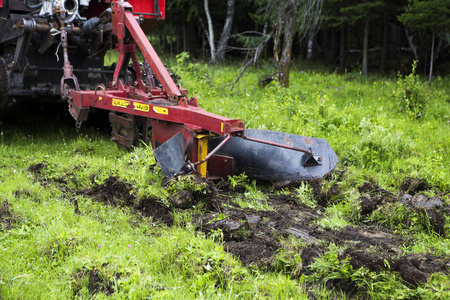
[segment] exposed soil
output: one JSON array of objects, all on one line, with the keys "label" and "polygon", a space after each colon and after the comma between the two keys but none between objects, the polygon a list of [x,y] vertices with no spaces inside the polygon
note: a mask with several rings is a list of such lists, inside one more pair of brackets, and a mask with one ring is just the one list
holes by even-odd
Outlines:
[{"label": "exposed soil", "polygon": [[[257,211],[250,209],[234,208],[230,199],[238,193],[225,186],[217,185],[222,192],[215,201],[216,209],[197,217],[197,228],[207,233],[214,234],[219,228],[223,235],[224,247],[247,265],[257,265],[261,267],[271,267],[274,257],[283,246],[281,240],[291,235],[301,240],[305,246],[299,250],[303,265],[302,273],[309,273],[308,266],[327,250],[327,245],[331,243],[347,247],[339,259],[348,259],[354,270],[363,267],[375,272],[388,269],[398,272],[406,283],[416,287],[418,283],[427,281],[431,274],[439,272],[448,274],[450,263],[450,257],[439,257],[422,254],[406,254],[401,250],[404,244],[413,243],[411,238],[402,236],[376,224],[361,224],[356,227],[349,226],[341,230],[324,229],[317,226],[316,221],[322,217],[323,207],[319,207],[313,210],[297,205],[291,196],[281,195],[269,195],[268,201],[275,211]],[[370,182],[366,182],[357,188],[362,196],[359,198],[362,215],[368,215],[386,203],[402,201],[404,193],[394,194]],[[435,198],[428,198],[421,194],[421,205],[414,205],[414,196],[410,196],[408,201],[403,204],[412,210],[426,213],[432,228],[436,233],[443,234],[445,223],[444,211],[447,211],[442,200]],[[339,183],[334,183],[328,190],[324,190],[322,182],[318,180],[310,183],[318,202],[327,205],[332,199],[340,194]],[[351,295],[357,286],[348,282],[332,282],[330,282]],[[416,187],[415,192],[419,191]]]},{"label": "exposed soil", "polygon": [[[77,191],[76,193],[83,196],[91,198],[95,201],[102,202],[108,205],[119,206],[129,206],[133,207],[145,217],[151,217],[155,220],[159,221],[166,225],[171,226],[173,223],[173,217],[170,209],[162,204],[155,198],[146,198],[136,202],[135,196],[132,195],[131,186],[123,182],[117,177],[111,176],[105,182],[90,189]],[[76,204],[75,211],[78,207],[76,202]]]},{"label": "exposed soil", "polygon": [[[324,207],[336,197],[340,196],[339,182],[335,183],[325,191],[321,181],[311,182],[317,201],[323,204],[314,209],[299,205],[291,195],[268,194],[268,204],[274,209],[269,211],[257,211],[253,209],[242,209],[232,200],[246,190],[241,187],[231,188],[227,182],[220,182],[214,185],[208,181],[206,191],[196,193],[183,191],[173,191],[173,198],[181,198],[172,202],[172,208],[164,206],[158,199],[148,198],[137,201],[131,192],[131,187],[116,177],[110,177],[102,184],[77,193],[108,205],[131,206],[144,217],[150,217],[169,227],[173,224],[173,207],[186,209],[200,201],[205,204],[206,210],[204,214],[194,216],[196,229],[216,238],[219,232],[226,250],[241,260],[243,264],[272,269],[275,257],[284,246],[283,241],[291,237],[297,238],[302,246],[296,250],[303,260],[298,274],[310,272],[308,266],[328,250],[329,243],[344,246],[346,250],[339,256],[340,261],[347,259],[355,271],[362,267],[374,272],[384,270],[397,271],[406,283],[413,286],[427,281],[431,274],[439,272],[449,273],[450,257],[440,257],[422,254],[405,254],[402,250],[403,245],[413,243],[412,237],[403,236],[372,222],[359,223],[356,227],[349,226],[340,230],[333,230],[319,227],[316,222],[323,217]],[[367,216],[387,203],[397,202],[413,211],[421,212],[428,218],[432,229],[439,234],[444,234],[445,216],[450,210],[441,199],[428,197],[420,193],[416,186],[414,196],[403,192],[396,195],[379,187],[371,182],[366,182],[357,188],[361,195],[359,199],[362,215]],[[338,286],[350,295],[355,292],[356,284],[349,282],[330,281],[331,285]],[[201,184],[203,179],[198,179]]]},{"label": "exposed soil", "polygon": [[131,193],[131,186],[124,183],[116,177],[113,176],[108,178],[105,182],[100,185],[96,185],[91,189],[76,192],[90,198],[96,201],[115,206],[122,205],[127,206],[131,206],[134,202],[135,197]]},{"label": "exposed soil", "polygon": [[[116,284],[115,283],[116,280],[120,279],[120,274],[114,274],[109,277],[102,273],[102,271],[105,266],[99,267],[101,268],[90,270],[77,270],[72,277],[72,283],[73,295],[77,296],[78,292],[83,288],[83,279],[87,277],[87,287],[91,296],[101,292],[106,295],[110,295],[114,293]],[[109,278],[113,276],[115,278]]]},{"label": "exposed soil", "polygon": [[157,220],[163,223],[168,226],[171,226],[173,223],[173,217],[170,209],[165,206],[158,201],[158,199],[152,198],[147,198],[140,201],[136,209],[141,212],[144,217],[151,217],[155,220]]},{"label": "exposed soil", "polygon": [[10,229],[11,228],[11,224],[13,223],[15,219],[14,214],[7,200],[2,200],[0,206],[0,232],[2,232]]}]

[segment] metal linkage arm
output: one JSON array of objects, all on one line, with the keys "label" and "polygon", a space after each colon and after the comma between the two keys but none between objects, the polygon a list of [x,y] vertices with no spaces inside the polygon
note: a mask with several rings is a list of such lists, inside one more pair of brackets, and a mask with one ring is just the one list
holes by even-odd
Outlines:
[{"label": "metal linkage arm", "polygon": [[125,27],[126,27],[142,52],[146,60],[150,65],[156,76],[171,99],[172,98],[177,98],[182,96],[182,95],[155,51],[144,32],[143,32],[131,10],[131,5],[125,2],[115,2],[113,4],[115,21],[113,21],[115,29],[115,32],[119,39],[119,41],[125,37]]}]

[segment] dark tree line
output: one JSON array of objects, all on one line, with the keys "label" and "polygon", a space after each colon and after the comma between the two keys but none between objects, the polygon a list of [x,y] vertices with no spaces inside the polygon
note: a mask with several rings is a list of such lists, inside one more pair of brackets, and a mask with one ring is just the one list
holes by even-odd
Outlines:
[{"label": "dark tree line", "polygon": [[316,60],[338,72],[358,69],[365,75],[373,71],[385,72],[403,70],[410,67],[413,60],[418,60],[422,72],[429,75],[430,81],[433,75],[447,75],[450,64],[450,0],[281,0],[277,1],[265,0],[229,0],[225,1],[207,0],[175,0],[166,2],[166,20],[153,34],[152,41],[159,50],[174,55],[183,52],[189,52],[191,56],[213,63],[228,61],[243,61],[246,68],[262,59],[273,60],[276,70],[275,75],[283,86],[289,86],[289,65],[294,60]]}]

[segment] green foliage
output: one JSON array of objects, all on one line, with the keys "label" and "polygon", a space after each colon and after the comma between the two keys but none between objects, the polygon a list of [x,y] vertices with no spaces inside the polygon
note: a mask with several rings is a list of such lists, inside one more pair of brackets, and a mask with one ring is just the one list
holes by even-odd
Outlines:
[{"label": "green foliage", "polygon": [[257,210],[274,210],[267,202],[268,196],[258,188],[255,180],[250,181],[245,173],[241,174],[227,177],[232,189],[239,187],[246,189],[244,190],[243,197],[237,196],[234,200],[240,207],[245,208],[251,208]]},{"label": "green foliage", "polygon": [[413,61],[411,73],[407,76],[401,76],[400,72],[398,75],[397,84],[396,88],[393,93],[393,99],[398,106],[399,111],[407,112],[411,113],[413,117],[421,117],[425,105],[426,93],[425,89],[426,85],[420,78],[416,73],[417,61]]},{"label": "green foliage", "polygon": [[281,240],[282,246],[277,252],[273,258],[271,263],[271,267],[274,271],[278,272],[282,272],[286,274],[291,276],[296,277],[300,276],[303,269],[303,263],[301,255],[302,250],[305,246],[298,238],[291,236],[287,239]]},{"label": "green foliage", "polygon": [[335,285],[345,284],[351,282],[355,284],[358,292],[361,296],[368,295],[373,299],[408,299],[416,293],[408,289],[399,279],[397,274],[389,271],[390,267],[389,263],[385,260],[385,269],[378,272],[373,272],[363,267],[361,267],[355,270],[350,263],[351,257],[342,258],[345,249],[330,243],[327,251],[320,257],[315,259],[315,261],[307,267],[313,274],[307,277],[307,281],[312,282],[322,281],[324,282],[333,281]]},{"label": "green foliage", "polygon": [[401,203],[397,202],[392,203],[388,202],[373,212],[370,217],[370,220],[384,226],[401,230],[407,229],[410,232],[415,232],[424,231],[428,233],[432,233],[432,230],[429,218],[425,210],[414,210],[407,207]]},{"label": "green foliage", "polygon": [[190,54],[187,52],[182,52],[176,56],[176,64],[173,68],[176,74],[183,78],[188,74],[195,77],[204,79],[209,80],[209,76],[206,65],[202,64],[198,62],[193,62],[190,58]]},{"label": "green foliage", "polygon": [[390,128],[386,128],[381,125],[378,125],[369,118],[363,117],[360,122],[359,126],[356,128],[359,138],[343,152],[342,163],[345,165],[352,165],[363,168],[385,168],[389,169],[395,159],[409,154],[411,147],[411,140],[405,137],[403,133],[397,130],[392,125]]},{"label": "green foliage", "polygon": [[408,2],[404,13],[398,16],[398,19],[403,23],[415,28],[428,30],[435,33],[444,32],[448,32],[450,29],[450,3],[446,0],[435,0],[431,1],[421,0],[413,0]]},{"label": "green foliage", "polygon": [[315,208],[317,204],[313,194],[313,190],[308,183],[302,181],[299,187],[295,189],[295,201],[297,204],[304,205],[311,208]]},{"label": "green foliage", "polygon": [[208,185],[205,181],[197,180],[197,176],[193,175],[189,175],[185,176],[180,176],[170,181],[166,189],[166,190],[169,194],[181,191],[196,192],[205,194],[209,192],[208,191],[207,189]]}]

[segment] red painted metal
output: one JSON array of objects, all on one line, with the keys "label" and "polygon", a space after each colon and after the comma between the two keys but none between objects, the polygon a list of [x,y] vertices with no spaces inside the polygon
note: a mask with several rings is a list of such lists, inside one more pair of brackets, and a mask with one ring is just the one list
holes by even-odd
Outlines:
[{"label": "red painted metal", "polygon": [[208,171],[208,177],[212,179],[216,178],[220,179],[221,178],[227,178],[227,176],[230,176],[234,174],[234,161],[233,157],[214,154],[208,161],[207,169]]},{"label": "red painted metal", "polygon": [[[115,48],[119,51],[119,59],[108,89],[100,84],[94,91],[88,90],[70,90],[69,109],[73,117],[79,122],[86,120],[86,115],[90,108],[98,108],[124,114],[133,115],[135,120],[140,119],[146,128],[151,123],[152,131],[152,146],[156,148],[178,133],[182,133],[186,139],[185,154],[188,161],[198,162],[198,142],[197,135],[219,135],[227,137],[223,143],[229,140],[231,136],[244,136],[245,124],[239,119],[232,119],[208,112],[199,107],[196,98],[187,99],[187,90],[177,87],[159,58],[136,20],[130,3],[115,0],[111,3],[113,19],[113,31],[119,40]],[[140,49],[162,86],[162,89],[153,89],[149,86],[145,86],[136,55],[136,44]],[[213,151],[208,154],[206,159],[212,159],[212,164],[224,169],[215,174],[232,175],[233,165],[233,159],[215,155]],[[130,57],[136,74],[136,82],[122,82],[119,77],[122,69],[128,62],[126,57]],[[126,137],[116,134],[116,140],[123,140],[121,144],[130,144]],[[136,10],[150,8],[145,6]],[[151,6],[155,2],[149,1]],[[164,4],[163,0],[158,4]]]},{"label": "red painted metal", "polygon": [[244,123],[239,119],[232,119],[208,112],[198,106],[188,105],[178,105],[166,106],[162,105],[164,98],[149,100],[146,95],[141,91],[135,90],[136,96],[141,98],[141,100],[133,99],[129,98],[127,92],[118,90],[114,91],[105,91],[97,94],[95,91],[78,91],[72,90],[71,93],[72,100],[74,105],[81,108],[86,107],[92,107],[140,116],[147,117],[153,119],[189,125],[224,136],[228,134],[235,135],[243,135],[244,131]]},{"label": "red painted metal", "polygon": [[[165,18],[165,0],[129,0],[129,2],[133,7],[133,13],[136,15],[142,16],[147,19],[153,19],[164,20]],[[157,1],[156,3],[154,2]]]},{"label": "red painted metal", "polygon": [[165,90],[169,96],[174,97],[182,97],[181,93],[172,79],[164,66],[142,30],[130,10],[125,10],[125,23],[127,28],[136,42],[138,46],[141,50],[145,58],[150,65],[155,74]]}]

